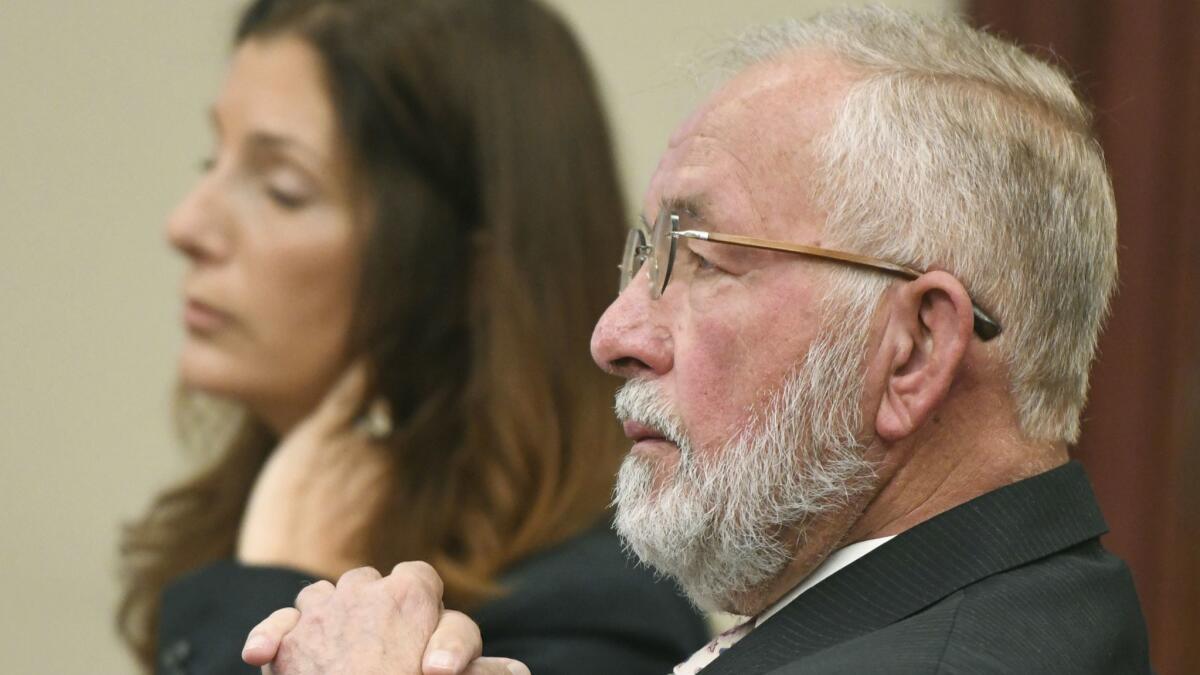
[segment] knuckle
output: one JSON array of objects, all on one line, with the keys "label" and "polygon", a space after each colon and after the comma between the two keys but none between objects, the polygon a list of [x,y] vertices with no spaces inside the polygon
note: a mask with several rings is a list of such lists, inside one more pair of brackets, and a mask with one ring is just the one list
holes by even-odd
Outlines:
[{"label": "knuckle", "polygon": [[428,563],[424,561],[416,560],[418,561],[407,561],[399,563],[393,568],[393,573],[402,573],[415,575],[426,574],[436,574],[433,567]]},{"label": "knuckle", "polygon": [[397,574],[412,584],[418,585],[425,590],[434,592],[440,598],[442,591],[442,581],[435,569],[429,563],[422,561],[411,561],[398,564],[393,570],[393,574]]},{"label": "knuckle", "polygon": [[334,585],[330,582],[326,580],[320,580],[303,588],[296,597],[295,604],[298,605],[304,602],[308,602],[320,597],[327,595],[334,590]]},{"label": "knuckle", "polygon": [[433,567],[423,562],[405,562],[395,566],[386,583],[391,590],[395,601],[403,605],[412,603],[416,606],[425,607],[436,611],[440,609],[443,589],[442,582]]},{"label": "knuckle", "polygon": [[446,610],[443,615],[443,621],[448,628],[453,628],[460,635],[464,635],[469,638],[480,638],[481,634],[478,625],[468,616],[461,612],[453,610]]},{"label": "knuckle", "polygon": [[338,580],[337,585],[340,586],[347,582],[366,582],[380,579],[381,575],[375,568],[369,567],[361,567],[352,569],[342,574]]}]

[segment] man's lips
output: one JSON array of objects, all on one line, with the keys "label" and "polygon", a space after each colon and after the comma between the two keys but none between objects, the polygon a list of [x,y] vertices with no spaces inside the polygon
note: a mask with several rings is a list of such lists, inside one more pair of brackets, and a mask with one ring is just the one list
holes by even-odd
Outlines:
[{"label": "man's lips", "polygon": [[623,429],[626,436],[635,443],[647,440],[666,440],[662,433],[654,428],[636,421],[631,420],[623,423]]}]

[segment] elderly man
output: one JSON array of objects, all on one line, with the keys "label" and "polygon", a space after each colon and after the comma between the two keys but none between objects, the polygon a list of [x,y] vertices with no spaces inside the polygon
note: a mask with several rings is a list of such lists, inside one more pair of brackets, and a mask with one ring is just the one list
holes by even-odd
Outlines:
[{"label": "elderly man", "polygon": [[[930,673],[934,672],[1133,673],[1149,671],[1144,623],[1128,570],[1097,539],[1106,529],[1082,470],[1068,459],[1067,446],[1077,438],[1090,366],[1116,273],[1115,209],[1101,151],[1089,131],[1089,115],[1059,71],[967,25],[872,9],[843,11],[754,33],[736,47],[735,74],[674,133],[646,194],[643,225],[631,233],[623,264],[622,292],[595,328],[591,348],[598,365],[627,379],[616,399],[616,411],[634,445],[619,474],[616,528],[641,560],[676,579],[698,605],[748,617],[676,669],[676,673]],[[480,648],[466,617],[438,612],[436,574],[409,566],[375,583],[374,597],[420,598],[427,606],[416,635],[403,624],[417,614],[388,599],[372,611],[359,581],[313,591],[320,599],[264,622],[249,660],[264,663],[287,631],[278,663],[298,673],[315,663],[338,664],[362,644],[406,645],[411,669],[459,673]],[[342,640],[321,639],[310,624],[339,625]],[[469,672],[505,672],[505,664],[483,660]],[[385,619],[348,618],[349,605]],[[391,627],[365,635],[358,625]],[[376,672],[360,657],[355,672]]]}]

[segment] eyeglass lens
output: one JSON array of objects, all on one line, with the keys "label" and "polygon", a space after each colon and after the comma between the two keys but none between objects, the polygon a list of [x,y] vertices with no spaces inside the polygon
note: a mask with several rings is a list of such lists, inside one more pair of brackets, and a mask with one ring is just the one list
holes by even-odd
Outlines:
[{"label": "eyeglass lens", "polygon": [[660,297],[669,282],[675,256],[675,248],[676,242],[671,234],[677,229],[678,216],[663,208],[655,221],[651,236],[651,256],[654,261],[650,276],[652,297],[656,299]]},{"label": "eyeglass lens", "polygon": [[670,275],[676,252],[676,243],[672,234],[678,227],[678,216],[664,209],[656,219],[649,234],[650,242],[646,241],[646,235],[641,228],[632,228],[627,235],[620,270],[621,274],[619,288],[622,292],[637,274],[645,263],[649,262],[648,272],[651,296],[656,299],[660,297],[670,279]]},{"label": "eyeglass lens", "polygon": [[624,250],[620,266],[620,273],[619,292],[623,291],[639,270],[645,259],[646,244],[643,232],[637,228],[631,228],[627,234]]}]

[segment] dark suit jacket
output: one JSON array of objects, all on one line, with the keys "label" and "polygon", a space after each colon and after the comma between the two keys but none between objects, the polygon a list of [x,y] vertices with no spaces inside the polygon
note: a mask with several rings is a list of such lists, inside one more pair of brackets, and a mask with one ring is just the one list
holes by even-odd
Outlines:
[{"label": "dark suit jacket", "polygon": [[[486,654],[521,659],[538,675],[663,675],[707,641],[708,631],[702,619],[670,583],[657,582],[645,568],[637,568],[626,559],[606,522],[564,543],[521,563],[500,579],[512,592],[480,607],[470,615],[480,626]],[[257,674],[258,670],[242,664],[239,652],[249,630],[276,608],[291,606],[298,592],[314,578],[296,571],[273,568],[247,567],[225,560],[185,576],[165,589],[160,620],[158,672],[164,675]]]},{"label": "dark suit jacket", "polygon": [[1129,571],[1121,561],[1104,550],[1097,539],[1107,529],[1080,464],[1071,463],[979,497],[908,530],[808,590],[703,670],[703,675],[800,674],[943,674],[960,673],[1133,674],[1150,672],[1145,626]]}]

